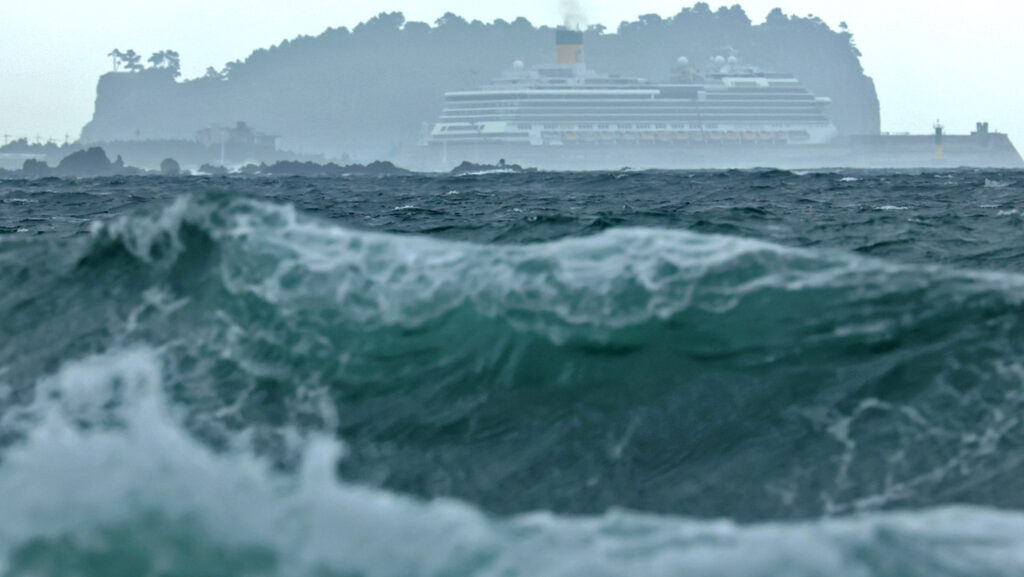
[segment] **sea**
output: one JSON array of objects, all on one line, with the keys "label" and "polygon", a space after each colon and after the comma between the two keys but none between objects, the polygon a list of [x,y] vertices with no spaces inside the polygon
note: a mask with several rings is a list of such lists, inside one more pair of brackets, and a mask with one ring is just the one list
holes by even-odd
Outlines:
[{"label": "sea", "polygon": [[340,178],[150,177],[0,181],[0,576],[555,577],[1018,577],[1024,574],[1024,171],[731,171],[651,172],[625,170]]}]

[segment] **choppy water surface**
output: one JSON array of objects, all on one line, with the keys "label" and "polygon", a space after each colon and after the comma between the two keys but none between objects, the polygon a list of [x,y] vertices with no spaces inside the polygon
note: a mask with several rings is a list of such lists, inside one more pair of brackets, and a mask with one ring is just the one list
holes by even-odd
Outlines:
[{"label": "choppy water surface", "polygon": [[1024,172],[804,173],[752,172],[532,174],[333,179],[135,179],[0,181],[0,516],[0,575],[249,575],[482,576],[573,575],[1012,576],[1024,574]]}]

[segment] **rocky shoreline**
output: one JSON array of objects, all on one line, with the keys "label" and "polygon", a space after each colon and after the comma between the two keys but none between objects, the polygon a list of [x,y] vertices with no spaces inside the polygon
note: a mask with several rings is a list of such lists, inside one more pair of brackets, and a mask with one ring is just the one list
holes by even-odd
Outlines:
[{"label": "rocky shoreline", "polygon": [[[275,177],[407,176],[418,173],[397,166],[387,161],[377,161],[366,164],[354,164],[342,165],[332,162],[321,164],[313,162],[281,161],[270,164],[250,164],[234,169],[218,165],[204,164],[195,172],[183,170],[178,162],[171,158],[165,159],[158,170],[148,170],[126,165],[119,155],[113,162],[102,148],[94,147],[75,152],[63,158],[54,168],[44,161],[31,158],[26,160],[20,170],[10,170],[0,169],[0,178],[79,178],[125,176],[203,176],[226,177],[232,176]],[[452,170],[449,174],[457,175],[490,172],[508,172],[515,173],[536,171],[516,164],[507,164],[502,160],[495,164],[479,164],[464,162]]]}]

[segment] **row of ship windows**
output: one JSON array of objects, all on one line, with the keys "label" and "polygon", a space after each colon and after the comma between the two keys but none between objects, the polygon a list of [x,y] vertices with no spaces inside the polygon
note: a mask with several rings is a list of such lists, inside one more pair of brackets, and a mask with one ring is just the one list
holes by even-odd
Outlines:
[{"label": "row of ship windows", "polygon": [[[578,118],[564,120],[573,120],[572,126],[585,126],[605,129],[614,126],[619,128],[639,126],[646,128],[665,128],[684,123],[731,122],[813,122],[826,119],[820,114],[753,115],[720,115],[711,116],[685,115],[634,115],[611,119]],[[554,119],[540,117],[512,119],[499,117],[493,118],[464,118],[440,117],[440,123],[477,124],[485,122],[511,122],[518,126],[552,128],[567,125],[565,124],[550,122]]]},{"label": "row of ship windows", "polygon": [[487,107],[494,106],[512,106],[521,107],[541,105],[545,104],[563,107],[570,106],[607,106],[611,104],[624,104],[631,103],[644,106],[689,105],[699,102],[713,102],[723,104],[734,103],[739,104],[762,103],[791,103],[816,102],[816,98],[811,94],[782,96],[772,95],[753,95],[746,97],[735,95],[709,95],[705,101],[693,98],[655,98],[637,99],[633,98],[577,99],[537,98],[525,101],[514,99],[447,100],[446,106],[453,108]]},{"label": "row of ship windows", "polygon": [[730,116],[753,117],[825,116],[821,110],[812,108],[769,111],[759,110],[731,110],[709,111],[681,110],[659,111],[621,111],[614,113],[590,112],[567,113],[522,111],[498,111],[469,114],[460,114],[447,112],[441,115],[442,120],[471,122],[488,120],[493,121],[524,122],[541,123],[552,122],[562,119],[575,122],[604,122],[608,123],[627,122],[668,122],[677,121],[681,118],[715,118],[725,115]]},{"label": "row of ship windows", "polygon": [[798,109],[822,109],[823,107],[813,102],[801,103],[738,103],[734,104],[710,103],[699,105],[691,103],[679,105],[657,105],[637,106],[633,105],[611,106],[565,107],[549,105],[536,105],[525,107],[507,106],[447,107],[443,110],[443,114],[468,114],[493,112],[514,113],[538,113],[549,112],[565,114],[580,113],[614,113],[626,111],[631,112],[713,111],[740,111],[749,110],[782,111]]},{"label": "row of ship windows", "polygon": [[456,121],[482,121],[487,120],[496,121],[544,123],[560,121],[579,122],[604,122],[608,123],[627,122],[673,122],[681,117],[710,118],[726,115],[733,116],[764,116],[768,117],[813,115],[824,116],[824,112],[820,109],[811,107],[772,110],[752,109],[703,110],[688,109],[664,110],[621,110],[613,112],[595,111],[578,111],[570,112],[548,111],[506,111],[498,110],[469,113],[464,112],[446,111],[441,114],[441,118]]},{"label": "row of ship windows", "polygon": [[[662,90],[657,87],[653,87],[644,92],[633,94],[626,92],[613,94],[603,93],[596,90],[592,92],[585,89],[573,90],[571,94],[559,94],[545,93],[542,88],[535,94],[496,93],[492,94],[446,94],[446,99],[452,102],[507,100],[527,101],[538,100],[606,100],[610,98],[636,100],[647,100],[655,98]],[[765,96],[788,97],[810,94],[804,88],[765,88],[752,90],[738,89],[727,89],[706,91],[707,96],[712,97],[726,96],[741,97],[749,96],[754,97]],[[674,91],[670,89],[665,90],[670,93]]]},{"label": "row of ship windows", "polygon": [[[679,124],[672,124],[671,129],[678,130],[713,131],[720,129],[720,125],[716,124],[703,124],[699,125]],[[575,126],[566,125],[553,128],[551,130],[570,131],[583,131],[594,128],[586,125]],[[454,132],[480,132],[472,126],[450,126],[441,131]],[[762,130],[779,130],[793,128],[792,126],[775,124],[758,127]],[[520,132],[504,132],[504,134],[514,134],[520,136],[529,136],[529,128],[520,125],[516,127]],[[650,129],[650,126],[638,125],[636,127],[622,126],[619,128],[639,130]],[[494,135],[498,133],[490,133],[490,135]],[[735,129],[734,126],[729,129]]]},{"label": "row of ship windows", "polygon": [[821,108],[816,106],[802,105],[804,106],[787,106],[759,107],[749,106],[725,107],[703,107],[645,108],[623,107],[611,109],[578,109],[568,110],[553,108],[507,109],[498,108],[469,110],[444,110],[442,116],[459,116],[464,117],[498,115],[534,115],[553,114],[561,116],[600,115],[615,116],[625,114],[707,114],[730,113],[767,113],[765,114],[820,112]]},{"label": "row of ship windows", "polygon": [[496,101],[465,103],[447,103],[444,108],[454,110],[468,110],[498,108],[533,109],[540,107],[560,109],[570,109],[619,108],[623,107],[646,108],[701,107],[713,106],[718,107],[743,107],[762,106],[766,107],[815,105],[819,102],[812,97],[795,99],[733,100],[729,99],[716,99],[704,101],[663,99],[642,101],[604,101],[582,102],[534,101],[526,103],[511,101]]},{"label": "row of ship windows", "polygon": [[[638,130],[663,129],[685,130],[691,128],[691,124],[619,124],[613,126],[619,130]],[[576,125],[568,124],[545,124],[541,126],[546,130],[591,130],[595,129],[604,130],[612,129],[612,125],[606,124],[580,124]],[[449,131],[467,131],[476,130],[476,127],[466,126],[450,126],[445,128]],[[706,123],[707,124],[693,125],[692,127],[696,129],[717,129],[720,125],[712,123]],[[517,124],[516,129],[523,131],[529,131],[533,129],[533,125],[529,124]]]},{"label": "row of ship windows", "polygon": [[[683,130],[688,129],[692,126],[688,124],[619,124],[614,127],[619,130],[634,130],[667,129]],[[542,129],[549,130],[591,130],[595,129],[608,130],[613,126],[608,124],[581,124],[577,125],[569,124],[544,124]],[[480,130],[478,126],[454,125],[443,127],[441,131],[454,132],[475,132]],[[523,131],[530,131],[534,126],[530,124],[517,124],[516,129]],[[693,125],[693,128],[714,129],[718,128],[718,124]]]}]

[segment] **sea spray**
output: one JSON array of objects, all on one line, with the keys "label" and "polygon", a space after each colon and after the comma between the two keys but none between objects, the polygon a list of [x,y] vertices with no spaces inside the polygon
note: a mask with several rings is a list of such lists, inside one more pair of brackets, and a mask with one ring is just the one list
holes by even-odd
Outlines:
[{"label": "sea spray", "polygon": [[347,478],[425,497],[458,496],[499,514],[541,509],[592,514],[612,506],[745,520],[801,518],[897,506],[1018,501],[1024,493],[992,490],[1021,469],[1021,328],[1019,318],[1024,276],[890,263],[838,251],[793,249],[750,239],[651,229],[620,229],[588,238],[525,246],[481,245],[349,230],[304,217],[291,207],[215,194],[181,198],[167,207],[98,225],[88,238],[44,244],[40,257],[4,279],[5,315],[20,337],[0,348],[0,358],[18,399],[31,399],[31,375],[86,353],[139,343],[160,343],[168,395],[184,407],[189,430],[213,446],[225,446],[245,430],[255,451],[288,470],[298,459],[292,432],[331,434],[349,443],[350,455],[339,468]]},{"label": "sea spray", "polygon": [[0,495],[0,518],[0,573],[18,575],[214,574],[219,575],[1020,575],[1024,374],[1020,318],[1024,264],[1016,216],[1019,175],[997,171],[793,173],[782,171],[668,173],[625,171],[612,173],[400,177],[385,179],[112,179],[0,182],[0,306]]},{"label": "sea spray", "polygon": [[723,521],[698,521],[614,511],[598,517],[569,519],[542,512],[496,520],[463,503],[446,500],[423,502],[337,480],[333,465],[345,453],[338,442],[315,435],[306,439],[300,468],[288,475],[241,451],[215,451],[196,440],[178,422],[179,411],[162,394],[160,352],[141,346],[72,361],[38,384],[39,398],[31,405],[25,439],[6,451],[0,465],[0,491],[19,498],[0,500],[0,569],[7,575],[99,575],[168,573],[234,575],[496,576],[671,575],[831,575],[924,576],[933,574],[1011,576],[1024,570],[1024,517],[962,508],[796,524],[738,525]]}]

